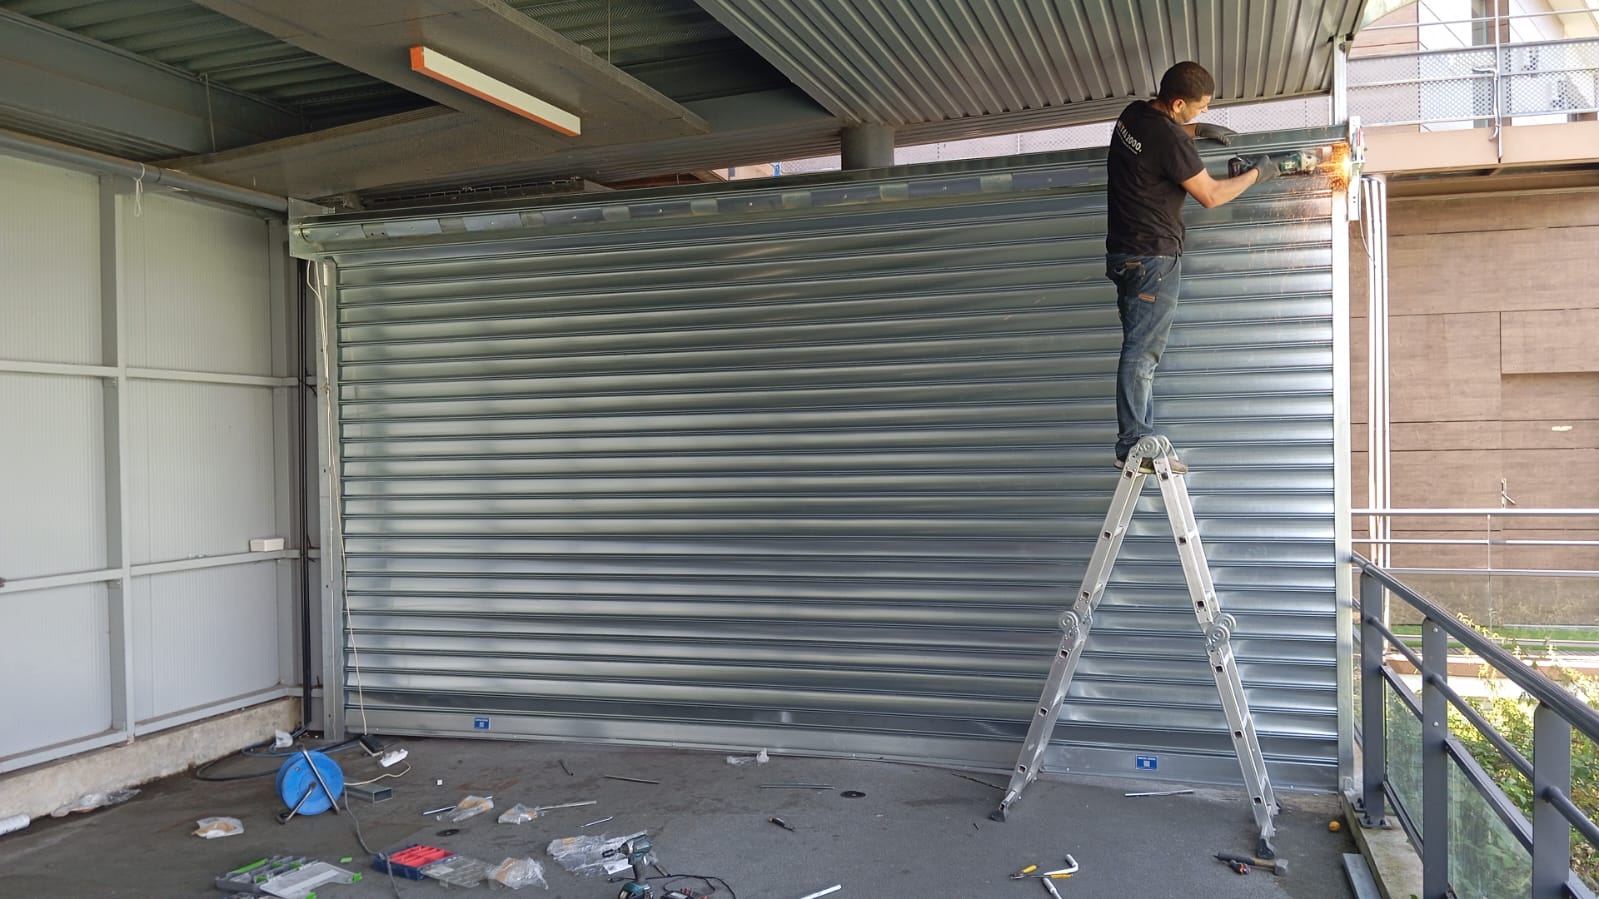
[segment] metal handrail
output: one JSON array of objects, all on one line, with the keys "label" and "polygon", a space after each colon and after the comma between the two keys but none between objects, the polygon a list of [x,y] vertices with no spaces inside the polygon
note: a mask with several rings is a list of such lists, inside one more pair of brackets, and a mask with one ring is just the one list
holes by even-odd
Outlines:
[{"label": "metal handrail", "polygon": [[[1582,548],[1599,546],[1599,539],[1580,539],[1538,540],[1508,537],[1490,537],[1417,538],[1366,536],[1352,537],[1355,544],[1373,548],[1414,545],[1431,546],[1483,546],[1489,549],[1488,565],[1479,568],[1394,566],[1382,566],[1390,574],[1496,575],[1550,577],[1599,577],[1599,570],[1566,567],[1558,569],[1498,568],[1493,565],[1492,553],[1493,547],[1549,547]],[[1394,528],[1391,519],[1408,517],[1451,518],[1485,518],[1490,535],[1496,518],[1599,518],[1599,508],[1513,508],[1491,507],[1447,508],[1397,508],[1376,507],[1351,509],[1352,520],[1368,519],[1372,534],[1391,534]]]},{"label": "metal handrail", "polygon": [[1472,517],[1485,515],[1515,517],[1599,517],[1599,508],[1520,508],[1474,507],[1470,508],[1367,508],[1350,510],[1352,515],[1361,516],[1380,515],[1403,516]]},{"label": "metal handrail", "polygon": [[[1571,740],[1574,730],[1599,743],[1599,713],[1437,604],[1419,594],[1365,558],[1351,554],[1360,573],[1362,788],[1355,800],[1365,826],[1386,826],[1385,809],[1391,807],[1420,850],[1423,866],[1423,899],[1446,899],[1449,895],[1449,765],[1453,764],[1532,857],[1531,876],[1533,899],[1573,896],[1589,899],[1594,895],[1571,869],[1570,833],[1574,830],[1599,848],[1599,827],[1571,802]],[[1533,759],[1529,761],[1448,686],[1448,645],[1451,637],[1535,699]],[[1422,811],[1420,827],[1387,778],[1385,684],[1392,688],[1422,723]],[[1534,814],[1530,824],[1448,727],[1448,707],[1460,709],[1468,722],[1533,783]],[[1422,652],[1418,655],[1380,620],[1384,589],[1422,613]],[[1419,702],[1384,659],[1389,644],[1410,660],[1421,674],[1422,692]]]},{"label": "metal handrail", "polygon": [[1599,5],[1580,8],[1524,13],[1480,16],[1460,19],[1429,21],[1406,22],[1383,25],[1370,24],[1361,27],[1361,33],[1386,30],[1414,29],[1428,27],[1463,24],[1496,23],[1524,19],[1558,18],[1563,16],[1599,13]]},{"label": "metal handrail", "polygon": [[[1534,40],[1504,42],[1497,45],[1491,43],[1456,47],[1419,49],[1401,52],[1368,54],[1350,58],[1351,63],[1358,63],[1437,56],[1457,56],[1474,52],[1493,57],[1497,52],[1513,48],[1547,48],[1589,43],[1595,40],[1589,36],[1558,38],[1545,38]],[[1584,68],[1558,71],[1588,71]],[[1388,84],[1402,84],[1407,82],[1380,82]],[[1365,88],[1368,84],[1352,85]]]},{"label": "metal handrail", "polygon": [[1462,621],[1442,607],[1418,594],[1412,589],[1358,554],[1353,554],[1353,560],[1362,571],[1424,615],[1475,655],[1499,671],[1537,701],[1552,706],[1588,737],[1599,743],[1599,712],[1578,700],[1551,680],[1531,669],[1512,654]]},{"label": "metal handrail", "polygon": [[[1347,86],[1351,114],[1357,112],[1366,126],[1447,127],[1480,121],[1492,126],[1497,158],[1503,159],[1503,128],[1521,117],[1584,115],[1599,111],[1599,66],[1566,63],[1565,53],[1591,53],[1599,39],[1583,37],[1503,41],[1499,27],[1493,29],[1493,42],[1465,46],[1375,54],[1348,59]],[[1412,77],[1395,77],[1386,69],[1397,61],[1413,62],[1417,70]],[[1541,63],[1531,70],[1520,69],[1515,53],[1539,52]],[[1367,71],[1383,76],[1362,82],[1361,75]],[[1555,50],[1550,60],[1540,56],[1545,50]],[[1436,74],[1422,69],[1441,67],[1447,70]],[[1477,108],[1491,98],[1492,110]]]}]

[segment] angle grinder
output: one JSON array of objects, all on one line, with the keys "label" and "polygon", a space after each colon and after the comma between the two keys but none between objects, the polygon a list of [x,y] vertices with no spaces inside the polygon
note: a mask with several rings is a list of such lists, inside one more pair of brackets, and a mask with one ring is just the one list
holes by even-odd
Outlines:
[{"label": "angle grinder", "polygon": [[[1285,175],[1304,174],[1312,174],[1331,159],[1330,147],[1308,149],[1270,157],[1279,174]],[[1229,176],[1238,177],[1252,166],[1252,162],[1242,157],[1234,157],[1228,161]]]}]

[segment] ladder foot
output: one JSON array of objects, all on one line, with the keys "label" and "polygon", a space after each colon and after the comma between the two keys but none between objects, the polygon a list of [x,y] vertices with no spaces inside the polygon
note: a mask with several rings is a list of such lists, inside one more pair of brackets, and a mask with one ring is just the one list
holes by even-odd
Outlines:
[{"label": "ladder foot", "polygon": [[1007,820],[1008,812],[1007,807],[1001,805],[989,814],[988,818],[992,821],[1003,823]]},{"label": "ladder foot", "polygon": [[1256,855],[1260,858],[1269,860],[1276,858],[1276,853],[1274,847],[1270,838],[1263,836],[1258,839]]}]

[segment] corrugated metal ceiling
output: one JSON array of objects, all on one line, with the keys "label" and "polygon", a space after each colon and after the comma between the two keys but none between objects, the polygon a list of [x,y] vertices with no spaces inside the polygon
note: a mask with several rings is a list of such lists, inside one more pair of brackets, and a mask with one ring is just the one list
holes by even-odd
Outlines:
[{"label": "corrugated metal ceiling", "polygon": [[1320,92],[1329,89],[1334,48],[1330,38],[1351,30],[1358,0],[1241,3],[1213,0],[1185,3],[993,0],[702,0],[701,4],[838,117],[847,121],[901,125],[1022,111],[1100,99],[1153,95],[1161,74],[1174,63],[1192,58],[1208,66],[1218,77],[1218,100],[1246,100]]},{"label": "corrugated metal ceiling", "polygon": [[[1054,3],[1026,0],[707,0],[514,0],[508,4],[678,101],[778,87],[786,75],[835,114],[854,121],[903,124],[1025,110],[1089,100],[1150,94],[1163,69],[1181,59],[1198,59],[1219,74],[1219,99],[1236,100],[1319,92],[1329,88],[1331,38],[1352,28],[1360,0],[1306,0],[1244,4],[1213,0],[1178,5],[1134,1]],[[291,107],[323,107],[328,113],[365,111],[360,102],[398,104],[403,91],[292,46],[187,0],[0,0],[0,7]]]},{"label": "corrugated metal ceiling", "polygon": [[[68,131],[27,126],[27,103],[7,105],[0,89],[0,123],[273,193],[312,199],[578,178],[607,183],[837,152],[839,128],[855,123],[891,124],[901,145],[1010,133],[1109,119],[1128,98],[1153,94],[1159,74],[1174,61],[1196,58],[1217,74],[1219,104],[1326,92],[1331,86],[1335,38],[1356,28],[1366,0],[1261,0],[1247,4],[1205,0],[509,0],[508,5],[616,67],[587,77],[636,80],[713,123],[711,133],[679,139],[593,140],[537,149],[490,133],[501,123],[463,117],[458,140],[416,146],[403,122],[383,117],[432,105],[407,90],[241,23],[194,0],[0,0],[0,9],[194,76],[303,118],[306,129],[291,142],[177,147],[170,136],[125,126],[113,133],[91,116],[80,116]],[[96,90],[105,74],[57,74],[68,88],[76,76]],[[396,13],[423,18],[431,7],[396,4]],[[393,164],[394,146],[412,147],[407,166]],[[382,153],[384,164],[350,163],[364,152]],[[210,120],[210,109],[185,110],[196,121]]]},{"label": "corrugated metal ceiling", "polygon": [[205,78],[213,84],[254,95],[304,115],[315,129],[421,107],[429,103],[385,82],[324,59],[187,0],[0,0],[0,7],[122,50]]},{"label": "corrugated metal ceiling", "polygon": [[[1,8],[208,79],[215,84],[261,97],[305,115],[316,129],[431,105],[394,85],[330,61],[187,0],[0,0]],[[771,89],[788,84],[786,79],[697,5],[680,0],[513,0],[512,6],[659,91],[681,102]]]},{"label": "corrugated metal ceiling", "polygon": [[509,0],[508,4],[680,103],[779,88],[789,83],[783,75],[697,5],[683,0]]}]

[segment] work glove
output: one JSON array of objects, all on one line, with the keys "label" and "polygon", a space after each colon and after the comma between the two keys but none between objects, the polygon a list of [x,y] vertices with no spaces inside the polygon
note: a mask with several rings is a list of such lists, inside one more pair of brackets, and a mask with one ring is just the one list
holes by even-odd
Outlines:
[{"label": "work glove", "polygon": [[1195,126],[1194,135],[1196,139],[1207,139],[1214,140],[1225,146],[1231,144],[1232,138],[1238,135],[1236,131],[1218,124],[1206,122],[1197,122]]},{"label": "work glove", "polygon": [[1258,172],[1257,184],[1265,183],[1278,175],[1278,168],[1274,161],[1267,155],[1261,155],[1250,157],[1234,157],[1229,160],[1229,174],[1234,177],[1238,177],[1252,169]]}]

